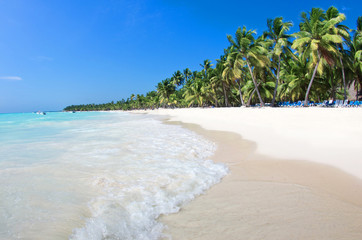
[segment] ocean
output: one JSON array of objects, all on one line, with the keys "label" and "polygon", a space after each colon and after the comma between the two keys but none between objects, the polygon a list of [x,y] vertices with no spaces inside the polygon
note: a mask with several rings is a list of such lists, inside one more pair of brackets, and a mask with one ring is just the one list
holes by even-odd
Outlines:
[{"label": "ocean", "polygon": [[159,239],[165,226],[157,220],[160,215],[179,212],[181,206],[204,192],[229,172],[226,166],[209,160],[216,148],[215,144],[195,133],[180,126],[164,124],[160,119],[149,115],[120,112],[50,112],[45,115],[30,113],[0,114],[0,239]]}]

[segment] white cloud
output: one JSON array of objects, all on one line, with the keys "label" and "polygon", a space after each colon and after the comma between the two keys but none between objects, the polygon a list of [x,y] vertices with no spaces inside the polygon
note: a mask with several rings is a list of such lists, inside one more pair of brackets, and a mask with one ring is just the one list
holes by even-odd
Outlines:
[{"label": "white cloud", "polygon": [[18,76],[0,76],[0,80],[5,80],[14,81],[18,81],[22,80],[22,78]]}]

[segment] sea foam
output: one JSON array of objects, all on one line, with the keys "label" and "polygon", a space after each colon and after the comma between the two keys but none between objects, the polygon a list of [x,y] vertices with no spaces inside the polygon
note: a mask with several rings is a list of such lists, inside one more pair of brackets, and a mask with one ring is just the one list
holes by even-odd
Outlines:
[{"label": "sea foam", "polygon": [[[30,135],[28,140],[22,135],[23,141],[13,137],[11,144],[5,144],[3,152],[7,158],[0,165],[0,176],[1,184],[9,184],[0,191],[6,197],[1,200],[4,207],[0,212],[0,223],[5,221],[7,229],[0,229],[0,236],[6,237],[23,236],[44,237],[46,233],[52,239],[68,237],[72,239],[159,239],[165,226],[157,220],[160,215],[178,212],[181,206],[194,198],[221,180],[228,172],[226,165],[214,163],[208,159],[215,151],[215,144],[180,126],[164,124],[151,116],[122,113],[100,113],[96,114],[76,113],[69,116],[70,113],[63,113],[51,120],[36,121],[29,125],[29,130],[34,123],[37,128],[49,129],[50,134],[41,134],[35,137]],[[25,150],[17,152],[13,149],[19,146]]]}]

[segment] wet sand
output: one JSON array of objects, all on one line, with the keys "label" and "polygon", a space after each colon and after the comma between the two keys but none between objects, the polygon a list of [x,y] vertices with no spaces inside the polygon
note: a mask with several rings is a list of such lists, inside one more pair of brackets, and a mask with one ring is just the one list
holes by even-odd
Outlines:
[{"label": "wet sand", "polygon": [[[360,156],[361,136],[362,128],[360,124],[362,112],[358,109],[235,109],[186,109],[145,111],[150,114],[167,116],[173,121],[182,121],[182,125],[214,141],[218,145],[213,161],[226,163],[230,170],[230,174],[204,194],[184,206],[179,213],[160,217],[161,221],[167,225],[164,239],[321,239],[362,239],[362,160]],[[195,123],[201,126],[186,123]]]},{"label": "wet sand", "polygon": [[216,143],[218,147],[213,159],[213,161],[226,163],[231,171],[229,175],[203,195],[198,197],[193,201],[185,205],[179,213],[161,217],[160,221],[167,225],[164,239],[267,239],[362,239],[362,184],[361,180],[334,167],[305,161],[280,160],[258,154],[254,142],[244,140],[238,134],[227,132],[205,130],[196,125],[187,124],[182,125],[202,135]]}]

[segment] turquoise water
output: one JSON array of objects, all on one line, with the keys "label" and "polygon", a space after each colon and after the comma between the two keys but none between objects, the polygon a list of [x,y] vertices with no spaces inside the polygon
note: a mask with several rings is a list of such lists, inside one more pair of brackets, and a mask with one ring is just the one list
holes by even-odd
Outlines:
[{"label": "turquoise water", "polygon": [[31,113],[15,114],[0,114],[0,239],[160,239],[164,225],[157,221],[159,215],[177,212],[181,206],[219,181],[227,172],[227,168],[221,164],[216,164],[207,159],[215,152],[215,145],[202,137],[179,126],[165,125],[159,120],[148,115],[129,114],[121,112],[105,113],[100,112],[40,114]]}]

